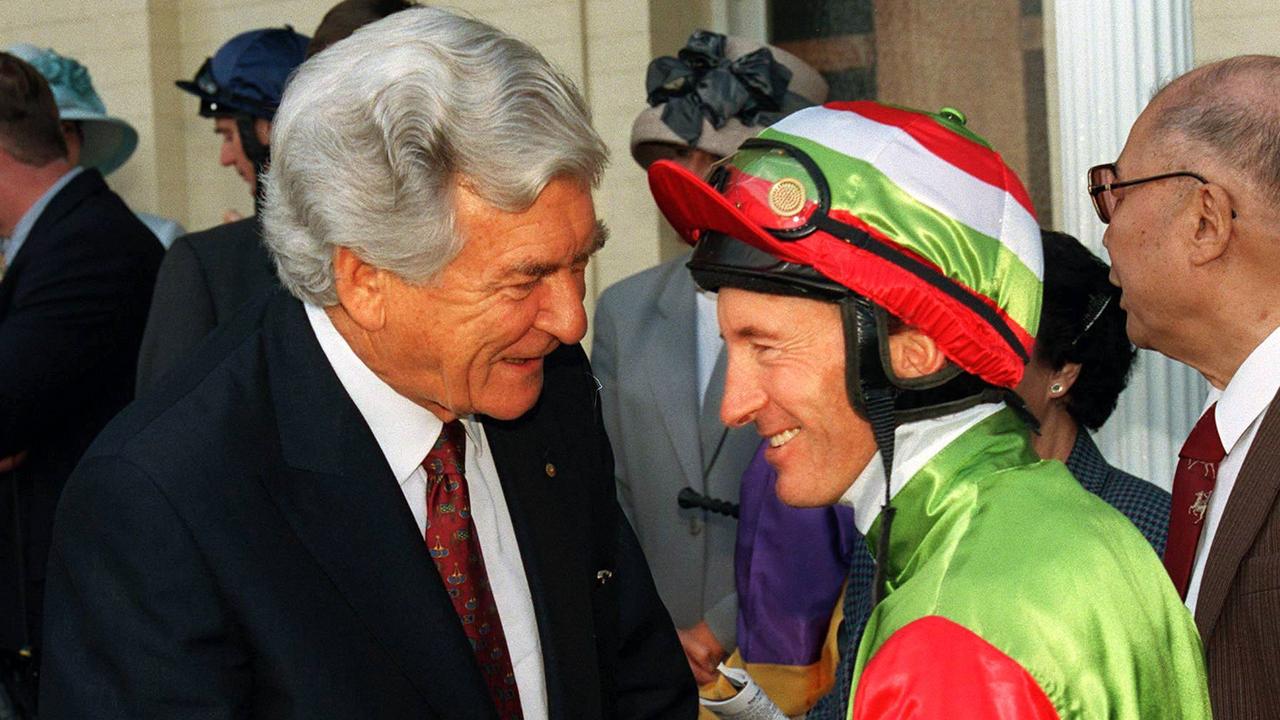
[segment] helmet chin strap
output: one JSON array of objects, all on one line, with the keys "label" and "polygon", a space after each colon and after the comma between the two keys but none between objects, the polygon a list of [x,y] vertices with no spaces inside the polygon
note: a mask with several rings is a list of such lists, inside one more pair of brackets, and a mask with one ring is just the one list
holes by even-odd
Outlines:
[{"label": "helmet chin strap", "polygon": [[260,214],[262,201],[261,178],[269,163],[270,157],[270,147],[259,140],[256,130],[256,118],[246,113],[236,113],[235,119],[242,150],[253,165],[255,179],[254,206],[255,214]]},{"label": "helmet chin strap", "polygon": [[885,374],[881,358],[880,330],[873,303],[859,296],[847,296],[839,301],[845,341],[846,367],[846,390],[850,403],[859,414],[869,421],[882,461],[886,480],[884,503],[880,512],[881,528],[876,551],[876,567],[872,589],[872,605],[882,601],[887,593],[886,580],[891,530],[895,510],[892,506],[891,484],[896,430],[898,423],[895,413],[895,399],[898,391]]},{"label": "helmet chin strap", "polygon": [[951,414],[982,403],[1003,402],[1008,404],[1034,428],[1037,424],[1019,397],[1011,390],[996,387],[949,364],[940,370],[920,378],[898,378],[894,372],[889,351],[888,315],[884,310],[866,298],[856,295],[849,295],[838,300],[843,327],[846,361],[846,394],[853,409],[869,423],[882,460],[885,479],[885,496],[880,515],[881,523],[876,552],[876,569],[872,595],[873,603],[877,603],[887,595],[887,575],[891,530],[895,509],[892,505],[892,477],[896,428],[903,424]]}]

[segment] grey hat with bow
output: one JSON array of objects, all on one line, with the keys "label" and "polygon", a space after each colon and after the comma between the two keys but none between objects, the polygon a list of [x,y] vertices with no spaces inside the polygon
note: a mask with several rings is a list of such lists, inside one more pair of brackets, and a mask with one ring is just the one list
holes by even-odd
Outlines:
[{"label": "grey hat with bow", "polygon": [[781,117],[800,109],[826,101],[829,85],[816,70],[788,51],[753,41],[701,30],[694,32],[676,57],[662,56],[649,63],[646,79],[647,100],[651,106],[640,113],[633,123],[630,146],[634,158],[639,144],[654,142],[697,148],[721,157],[731,155],[741,143]]}]

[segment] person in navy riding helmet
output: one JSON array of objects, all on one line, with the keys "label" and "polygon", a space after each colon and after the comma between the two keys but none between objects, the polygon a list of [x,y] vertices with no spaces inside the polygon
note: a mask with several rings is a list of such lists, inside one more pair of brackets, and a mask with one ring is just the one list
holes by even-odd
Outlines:
[{"label": "person in navy riding helmet", "polygon": [[287,27],[256,29],[236,35],[203,63],[192,80],[175,82],[179,88],[200,98],[200,116],[214,119],[216,133],[223,138],[219,164],[233,167],[248,185],[257,203],[257,179],[269,163],[269,141],[272,121],[290,75],[305,59],[309,38]]}]

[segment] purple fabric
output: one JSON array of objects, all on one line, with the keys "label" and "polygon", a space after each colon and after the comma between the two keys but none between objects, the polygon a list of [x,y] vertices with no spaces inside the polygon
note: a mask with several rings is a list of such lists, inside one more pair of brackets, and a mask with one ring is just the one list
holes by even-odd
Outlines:
[{"label": "purple fabric", "polygon": [[852,550],[864,540],[854,525],[850,507],[793,508],[782,503],[776,496],[776,474],[763,458],[765,440],[744,473],[740,493],[740,514],[735,554],[735,567],[739,606],[737,636],[740,654],[746,662],[794,665],[807,665],[817,661],[849,566]]}]

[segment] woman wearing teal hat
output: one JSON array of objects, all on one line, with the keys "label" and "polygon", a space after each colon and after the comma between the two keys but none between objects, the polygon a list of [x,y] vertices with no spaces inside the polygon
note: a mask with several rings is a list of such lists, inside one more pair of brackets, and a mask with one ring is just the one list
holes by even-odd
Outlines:
[{"label": "woman wearing teal hat", "polygon": [[[94,89],[88,70],[76,60],[62,55],[51,49],[41,49],[25,42],[9,47],[7,51],[29,63],[39,71],[49,83],[57,105],[68,150],[68,159],[72,165],[98,169],[106,177],[124,164],[136,149],[139,137],[136,131],[126,120],[108,115],[104,103]],[[167,249],[185,231],[182,225],[171,219],[134,211]]]}]

